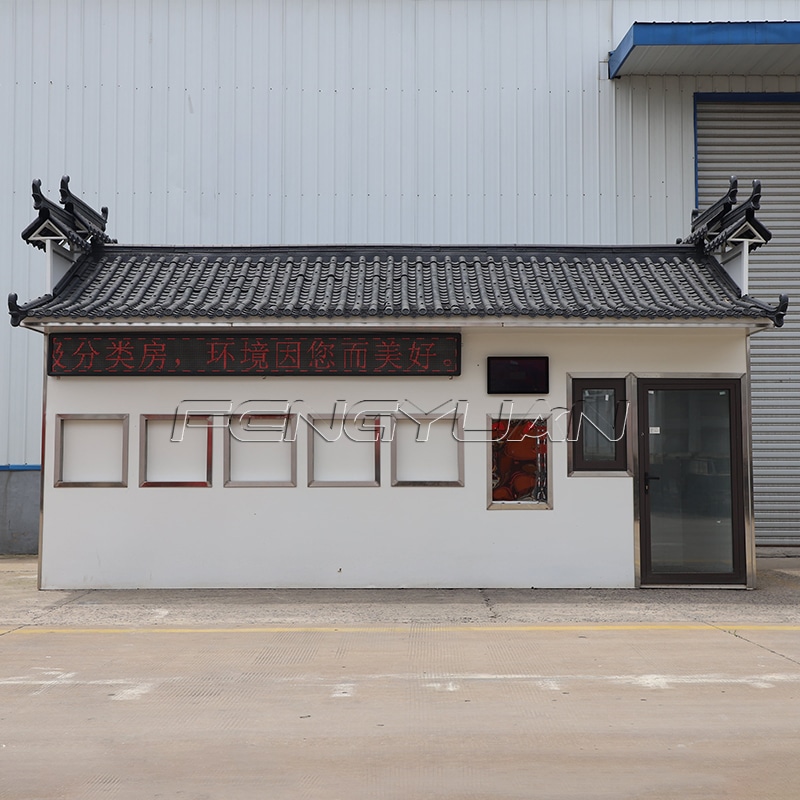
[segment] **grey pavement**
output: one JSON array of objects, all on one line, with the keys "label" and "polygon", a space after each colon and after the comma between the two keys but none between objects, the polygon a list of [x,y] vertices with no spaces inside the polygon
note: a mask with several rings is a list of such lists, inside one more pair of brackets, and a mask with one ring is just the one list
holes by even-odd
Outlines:
[{"label": "grey pavement", "polygon": [[717,590],[159,591],[37,591],[34,559],[0,557],[0,797],[14,800],[184,798],[436,799],[499,798],[670,798],[798,798],[800,792],[800,558],[759,559],[759,590]]},{"label": "grey pavement", "polygon": [[117,626],[362,624],[502,624],[703,622],[800,623],[800,557],[759,558],[758,589],[750,591],[736,589],[560,590],[461,590],[130,590],[36,591],[36,561],[33,557],[0,557],[1,587],[0,626]]}]

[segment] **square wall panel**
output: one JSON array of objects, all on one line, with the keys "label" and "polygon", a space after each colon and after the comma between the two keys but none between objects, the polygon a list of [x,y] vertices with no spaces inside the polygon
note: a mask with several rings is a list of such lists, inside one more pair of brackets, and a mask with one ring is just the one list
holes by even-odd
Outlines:
[{"label": "square wall panel", "polygon": [[321,427],[325,436],[313,429],[314,418],[311,417],[312,426],[308,426],[308,452],[309,486],[315,487],[324,486],[350,486],[373,487],[380,485],[380,439],[381,427],[377,422],[373,427],[373,431],[355,431],[352,425],[345,424],[340,429],[335,425],[330,427],[330,417],[326,418]]},{"label": "square wall panel", "polygon": [[228,487],[296,487],[297,444],[296,439],[296,417],[280,415],[261,415],[249,418],[247,427],[233,427],[224,433],[224,485]]},{"label": "square wall panel", "polygon": [[181,432],[179,425],[173,433],[174,415],[142,415],[140,430],[140,486],[147,487],[170,486],[203,487],[211,486],[212,451],[212,423],[209,417],[192,417],[192,424],[187,424]]},{"label": "square wall panel", "polygon": [[464,486],[463,417],[437,419],[426,417],[416,421],[400,418],[395,420],[392,442],[392,486]]},{"label": "square wall panel", "polygon": [[58,487],[127,487],[128,459],[128,415],[122,414],[92,415],[71,414],[56,416],[55,478],[54,485]]}]

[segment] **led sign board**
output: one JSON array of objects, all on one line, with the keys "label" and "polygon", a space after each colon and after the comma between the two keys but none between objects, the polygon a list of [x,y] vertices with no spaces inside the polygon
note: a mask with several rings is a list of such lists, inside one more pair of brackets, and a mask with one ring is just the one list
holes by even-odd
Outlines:
[{"label": "led sign board", "polygon": [[451,333],[387,333],[350,334],[328,333],[143,335],[105,334],[51,334],[49,338],[48,374],[54,376],[173,376],[177,375],[338,376],[456,376],[460,374],[461,335]]}]

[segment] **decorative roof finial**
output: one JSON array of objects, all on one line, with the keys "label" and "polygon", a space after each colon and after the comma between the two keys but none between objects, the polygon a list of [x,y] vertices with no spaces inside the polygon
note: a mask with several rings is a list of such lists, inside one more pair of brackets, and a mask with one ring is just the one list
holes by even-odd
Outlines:
[{"label": "decorative roof finial", "polygon": [[40,214],[22,233],[22,238],[28,243],[45,250],[47,240],[55,242],[65,249],[71,251],[80,250],[88,252],[93,246],[116,242],[105,234],[105,230],[108,214],[108,207],[103,207],[102,212],[98,212],[72,193],[69,188],[70,177],[66,175],[61,178],[60,192],[62,208],[45,197],[41,189],[41,179],[35,179],[32,183],[32,195],[34,202],[34,207]]},{"label": "decorative roof finial", "polygon": [[775,314],[774,323],[776,327],[783,327],[785,316],[788,310],[789,300],[788,294],[780,294],[778,305],[775,310]]},{"label": "decorative roof finial", "polygon": [[21,310],[18,304],[18,296],[15,292],[8,295],[8,307],[11,318],[11,326],[18,327],[24,315]]},{"label": "decorative roof finial", "polygon": [[702,212],[696,209],[692,212],[692,229],[689,236],[678,240],[678,244],[695,244],[707,253],[720,249],[725,249],[729,241],[747,241],[750,252],[771,239],[772,234],[755,216],[755,211],[759,210],[762,190],[760,181],[754,179],[751,194],[747,200],[737,205],[738,179],[735,175],[730,178],[728,190],[722,197]]},{"label": "decorative roof finial", "polygon": [[32,182],[32,195],[34,203],[34,209],[39,210],[41,207],[46,198],[44,196],[41,190],[41,179],[34,179]]}]

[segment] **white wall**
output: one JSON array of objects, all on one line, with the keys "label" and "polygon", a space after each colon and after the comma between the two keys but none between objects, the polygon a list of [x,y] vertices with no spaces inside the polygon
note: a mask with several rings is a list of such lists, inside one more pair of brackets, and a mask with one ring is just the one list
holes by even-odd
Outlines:
[{"label": "white wall", "polygon": [[[110,206],[109,232],[122,242],[142,244],[250,244],[340,242],[433,243],[670,243],[685,232],[694,199],[692,93],[696,90],[795,91],[797,79],[606,79],[605,59],[634,21],[800,19],[800,0],[262,0],[63,0],[3,0],[0,33],[0,106],[12,127],[0,156],[0,230],[9,250],[1,268],[6,288],[26,300],[44,291],[44,258],[20,241],[19,233],[32,218],[30,179],[42,177],[46,193],[57,198],[60,174],[70,173],[74,190],[95,206]],[[39,462],[40,342],[28,333],[0,325],[0,464]]]},{"label": "white wall", "polygon": [[[633,479],[629,477],[567,477],[567,443],[552,443],[551,484],[552,510],[487,510],[487,445],[465,443],[465,487],[394,487],[390,484],[389,446],[382,447],[382,481],[378,488],[308,488],[305,430],[301,424],[298,452],[298,485],[294,488],[230,488],[222,483],[222,430],[215,430],[212,488],[138,487],[139,414],[172,413],[182,399],[229,399],[236,405],[250,399],[307,399],[313,410],[330,413],[335,400],[408,400],[427,409],[454,398],[469,401],[468,427],[482,427],[487,413],[498,414],[500,398],[486,395],[485,358],[489,355],[538,354],[550,357],[551,390],[545,401],[552,407],[567,406],[567,373],[743,373],[746,367],[743,334],[730,328],[689,332],[668,328],[577,331],[545,329],[464,331],[462,376],[455,378],[276,378],[48,378],[42,588],[137,587],[528,587],[561,586],[632,587],[634,580]],[[55,413],[129,413],[130,419],[129,488],[53,488]]]}]

